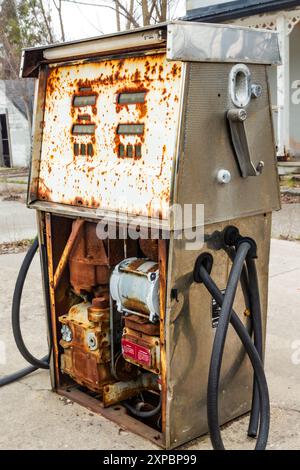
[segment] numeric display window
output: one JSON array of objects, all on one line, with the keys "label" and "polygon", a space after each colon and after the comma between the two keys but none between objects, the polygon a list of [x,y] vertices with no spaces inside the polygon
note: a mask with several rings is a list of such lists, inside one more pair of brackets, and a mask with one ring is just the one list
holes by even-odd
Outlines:
[{"label": "numeric display window", "polygon": [[146,92],[130,92],[126,93],[120,93],[118,96],[118,104],[133,104],[144,103],[145,101]]},{"label": "numeric display window", "polygon": [[95,106],[96,102],[96,98],[97,98],[96,94],[90,94],[88,95],[80,95],[74,96],[73,101],[73,106],[76,107]]},{"label": "numeric display window", "polygon": [[119,124],[117,130],[117,134],[122,135],[139,135],[144,133],[144,124]]}]

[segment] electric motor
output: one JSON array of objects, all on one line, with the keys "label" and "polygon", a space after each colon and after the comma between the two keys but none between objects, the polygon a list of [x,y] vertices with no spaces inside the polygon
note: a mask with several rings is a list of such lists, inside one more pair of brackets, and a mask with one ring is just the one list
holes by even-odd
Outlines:
[{"label": "electric motor", "polygon": [[118,311],[127,314],[134,314],[150,318],[150,322],[155,323],[159,317],[159,270],[158,263],[146,259],[138,258],[129,258],[120,262],[115,268],[111,276],[110,283],[110,292],[112,297],[116,302]]}]

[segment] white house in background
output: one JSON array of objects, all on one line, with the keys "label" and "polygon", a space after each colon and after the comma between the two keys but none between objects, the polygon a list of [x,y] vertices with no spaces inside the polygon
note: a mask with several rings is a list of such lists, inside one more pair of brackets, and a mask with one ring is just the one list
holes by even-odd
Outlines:
[{"label": "white house in background", "polygon": [[278,156],[284,159],[288,157],[300,157],[300,0],[220,0],[186,0],[187,19],[195,21],[231,23],[249,27],[270,29],[278,32],[282,59],[282,65],[271,70],[270,79],[275,128],[277,140],[277,150]]},{"label": "white house in background", "polygon": [[[28,166],[29,162],[31,142],[30,133],[30,129],[26,115],[24,104],[18,93],[18,81],[12,80],[0,80],[0,166],[15,167],[23,167]],[[31,85],[33,96],[33,82]]]}]

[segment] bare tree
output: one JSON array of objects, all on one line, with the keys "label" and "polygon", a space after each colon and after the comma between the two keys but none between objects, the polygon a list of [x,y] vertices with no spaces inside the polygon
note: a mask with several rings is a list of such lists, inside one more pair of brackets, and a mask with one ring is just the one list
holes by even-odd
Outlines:
[{"label": "bare tree", "polygon": [[65,35],[63,19],[62,10],[62,0],[53,0],[54,5],[57,11],[59,19],[61,36],[61,40],[64,42],[66,40]]},{"label": "bare tree", "polygon": [[[168,13],[171,7],[175,4],[175,0],[130,0],[130,2],[122,1],[122,10],[124,15],[127,19],[125,26],[126,29],[130,29],[132,27],[145,26],[166,21],[168,17]],[[118,3],[120,9],[121,2],[117,1],[114,3]]]},{"label": "bare tree", "polygon": [[119,32],[121,29],[121,22],[119,6],[117,2],[115,0],[115,7],[116,19],[116,23],[117,31]]},{"label": "bare tree", "polygon": [[117,32],[123,29],[130,29],[166,21],[169,13],[174,5],[178,4],[178,0],[102,0],[92,3],[91,0],[61,0],[61,1],[80,5],[91,6],[110,9],[115,11],[116,25]]},{"label": "bare tree", "polygon": [[130,22],[130,17],[132,17],[134,13],[134,0],[130,0],[129,7],[129,18],[127,19],[126,28],[126,29],[130,29],[131,21]]},{"label": "bare tree", "polygon": [[45,25],[46,28],[49,36],[50,42],[52,43],[54,42],[54,38],[51,25],[50,22],[50,18],[47,14],[42,0],[39,0],[39,3],[41,11]]}]

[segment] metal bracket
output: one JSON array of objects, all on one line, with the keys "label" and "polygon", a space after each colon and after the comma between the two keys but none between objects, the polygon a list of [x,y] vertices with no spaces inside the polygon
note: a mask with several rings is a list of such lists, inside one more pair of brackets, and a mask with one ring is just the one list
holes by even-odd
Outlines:
[{"label": "metal bracket", "polygon": [[247,137],[245,128],[244,123],[247,117],[247,113],[245,109],[230,109],[227,113],[227,117],[229,124],[230,129],[231,139],[241,175],[244,179],[250,176],[257,176],[261,174],[264,166],[264,162],[260,161],[256,169],[251,159]]}]

